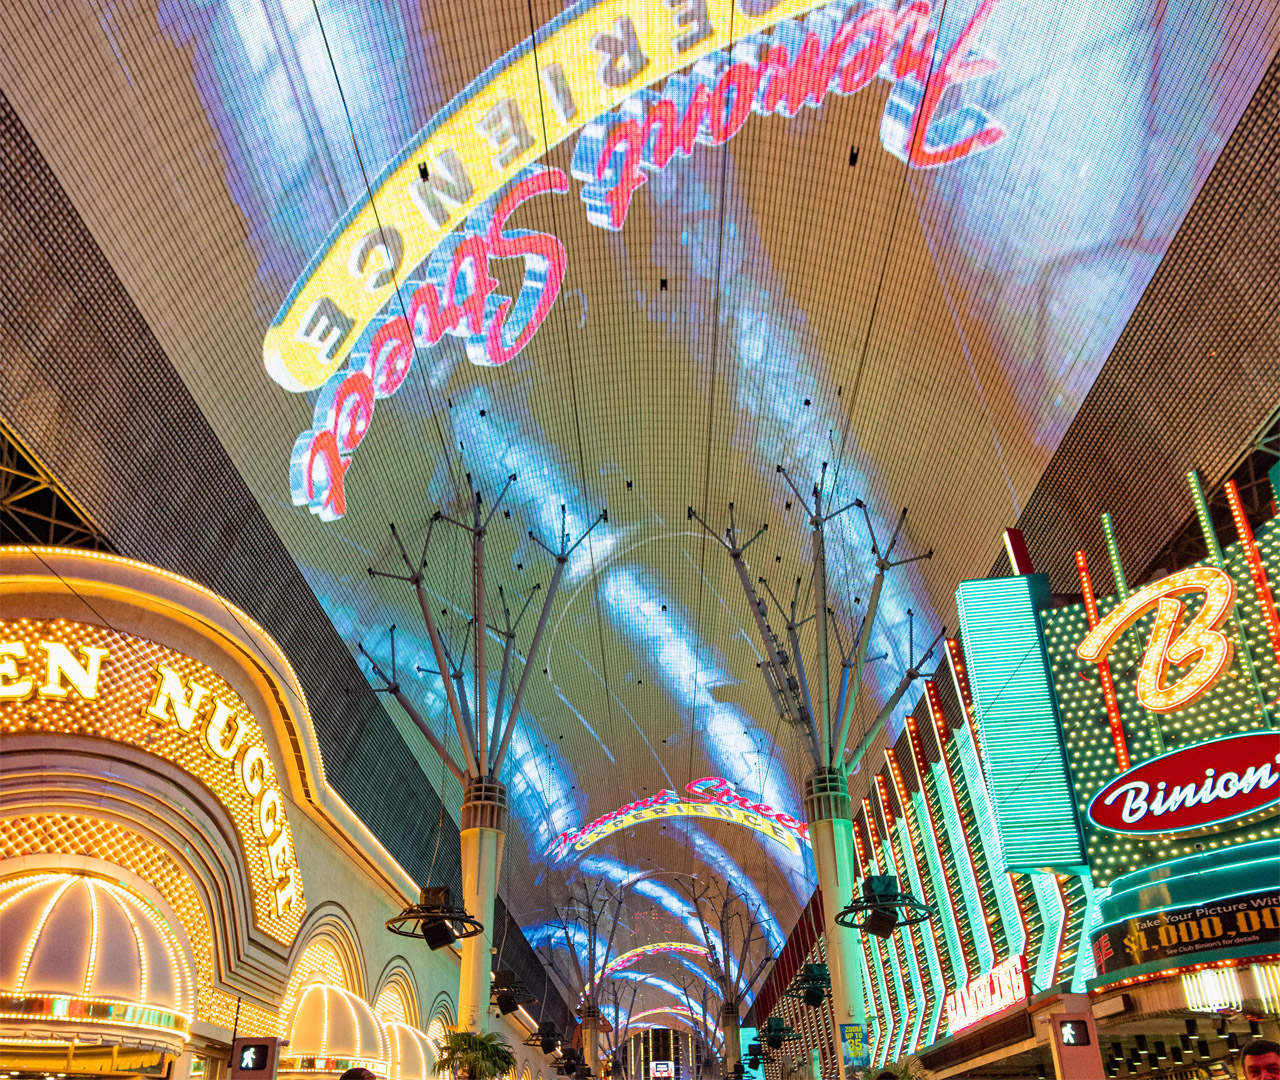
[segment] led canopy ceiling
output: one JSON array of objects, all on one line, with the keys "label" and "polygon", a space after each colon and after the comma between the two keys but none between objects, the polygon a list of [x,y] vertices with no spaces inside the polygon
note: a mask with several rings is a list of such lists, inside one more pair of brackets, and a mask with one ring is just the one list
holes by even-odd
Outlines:
[{"label": "led canopy ceiling", "polygon": [[[563,954],[569,946],[553,911],[578,875],[627,889],[611,981],[639,984],[630,1015],[697,1026],[719,1007],[708,943],[679,886],[691,874],[728,883],[762,918],[758,952],[776,955],[816,884],[800,793],[813,762],[760,671],[766,651],[731,558],[687,514],[751,538],[745,569],[786,652],[816,651],[808,518],[777,467],[832,508],[862,502],[826,526],[833,682],[853,650],[875,570],[867,529],[898,544],[871,635],[867,684],[853,720],[853,746],[951,614],[955,584],[988,573],[1001,527],[1016,521],[1280,44],[1277,10],[1262,0],[1162,2],[712,0],[428,3],[423,0],[151,0],[110,8],[14,0],[0,50],[0,84],[343,640],[390,672],[393,624],[399,680],[444,747],[458,740],[413,592],[367,572],[398,565],[389,521],[416,552],[434,514],[466,514],[473,485],[488,505],[516,475],[487,536],[488,648],[500,655],[506,627],[548,584],[561,536],[580,537],[605,507],[609,515],[568,558],[537,655],[527,655],[533,621],[518,626],[511,677],[533,670],[502,769],[513,816],[499,890],[534,946]],[[435,530],[423,588],[458,669],[473,670],[471,547],[457,530]],[[404,739],[369,785],[421,768],[455,814],[462,794],[419,730],[388,701]],[[894,724],[916,702],[918,687],[891,708]],[[503,672],[490,662],[488,700],[498,699]]]}]

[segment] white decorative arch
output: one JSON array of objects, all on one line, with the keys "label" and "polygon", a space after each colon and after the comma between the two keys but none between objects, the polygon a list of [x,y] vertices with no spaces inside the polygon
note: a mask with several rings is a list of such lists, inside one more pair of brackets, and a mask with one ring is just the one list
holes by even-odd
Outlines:
[{"label": "white decorative arch", "polygon": [[302,926],[290,957],[290,983],[299,972],[299,965],[307,955],[307,950],[317,943],[326,943],[339,962],[342,974],[341,980],[326,979],[368,1001],[368,984],[362,949],[354,920],[346,909],[335,901],[327,901],[310,910]]},{"label": "white decorative arch", "polygon": [[416,979],[408,962],[403,956],[397,955],[388,961],[378,979],[373,999],[375,1014],[384,1021],[397,1021],[415,1028],[421,1028],[421,1013]]}]

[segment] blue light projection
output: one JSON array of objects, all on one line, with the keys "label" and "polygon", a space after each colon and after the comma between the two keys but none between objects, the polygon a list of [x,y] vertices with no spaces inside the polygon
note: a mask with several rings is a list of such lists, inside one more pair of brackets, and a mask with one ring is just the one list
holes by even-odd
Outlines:
[{"label": "blue light projection", "polygon": [[[1044,0],[1001,0],[982,22],[980,46],[996,67],[957,89],[957,111],[995,119],[1002,135],[960,162],[911,171],[899,106],[911,80],[894,71],[886,123],[861,150],[886,169],[867,200],[882,209],[901,197],[901,215],[872,221],[853,250],[833,256],[808,234],[841,213],[826,135],[859,131],[854,98],[827,95],[820,108],[762,107],[723,148],[697,144],[648,176],[619,232],[603,232],[585,220],[581,185],[534,199],[512,222],[556,235],[567,255],[564,292],[527,349],[501,367],[474,366],[456,336],[409,352],[403,391],[377,400],[378,416],[347,479],[347,515],[326,523],[288,504],[291,442],[233,449],[261,466],[244,473],[341,637],[389,663],[392,623],[402,672],[435,666],[411,598],[364,579],[363,568],[387,554],[385,524],[456,507],[464,471],[490,496],[515,472],[508,501],[515,539],[494,558],[501,581],[545,580],[545,554],[523,536],[528,528],[554,548],[562,528],[576,537],[607,502],[611,516],[573,556],[547,638],[534,680],[503,771],[519,841],[507,843],[506,901],[535,943],[552,941],[548,911],[568,873],[630,885],[629,914],[649,903],[664,932],[700,937],[686,900],[650,869],[668,861],[719,878],[761,907],[768,947],[777,950],[814,885],[810,856],[687,819],[664,833],[647,824],[557,866],[545,855],[556,837],[647,793],[715,773],[762,802],[800,816],[798,785],[807,769],[789,734],[778,735],[757,667],[759,646],[736,592],[707,617],[720,572],[685,528],[684,511],[711,460],[715,484],[784,535],[793,565],[807,563],[807,531],[772,469],[781,462],[805,486],[829,461],[837,503],[863,497],[882,540],[924,471],[945,468],[955,489],[978,492],[1012,522],[1092,384],[1275,51],[1277,13],[1255,0],[1089,0],[1068,9]],[[419,132],[476,93],[463,85],[511,48],[510,27],[486,27],[415,0],[156,0],[155,24],[177,54],[208,121],[210,153],[244,222],[244,293],[265,326],[332,228]],[[977,403],[964,423],[983,434],[981,460],[956,461],[945,439],[911,459],[881,429],[862,377],[894,378],[883,337],[864,334],[868,323],[900,333],[925,311],[940,313],[926,350],[901,362],[900,382],[957,372]],[[867,675],[872,699],[885,702],[906,666],[907,609],[928,641],[954,589],[917,563],[889,576],[869,652],[886,655]],[[832,602],[847,643],[873,574],[864,520],[852,511],[827,526]],[[296,400],[263,378],[258,362],[217,391],[248,416],[279,406],[311,415],[317,392]],[[900,556],[941,545],[948,522],[914,505]],[[412,695],[444,741],[452,729],[437,679],[414,673]],[[406,719],[391,710],[423,770],[456,808],[459,795]],[[460,638],[468,616],[459,591],[438,580],[431,592]],[[939,4],[942,42],[975,17],[979,0]],[[812,13],[827,43],[841,19],[869,13],[874,5],[842,3]],[[692,86],[688,71],[623,103],[623,115]],[[907,285],[881,270],[889,244],[916,252]],[[773,175],[796,166],[812,182],[779,198]],[[789,21],[770,31],[772,42],[796,41],[805,24]],[[349,341],[359,366],[375,331],[372,325]],[[622,973],[675,997],[679,988],[650,974]],[[653,695],[630,694],[619,675],[638,672]],[[589,13],[595,0],[566,6],[563,20]],[[914,701],[899,705],[891,735]]]}]

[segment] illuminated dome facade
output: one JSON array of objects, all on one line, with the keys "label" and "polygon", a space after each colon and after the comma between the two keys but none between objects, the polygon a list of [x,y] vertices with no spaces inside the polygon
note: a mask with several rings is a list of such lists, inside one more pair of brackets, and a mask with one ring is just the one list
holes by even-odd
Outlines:
[{"label": "illuminated dome facade", "polygon": [[424,1033],[408,1024],[393,1021],[383,1024],[389,1057],[388,1080],[424,1080],[435,1073],[434,1064],[435,1056]]},{"label": "illuminated dome facade", "polygon": [[0,1041],[41,1039],[56,1042],[127,1045],[167,1053],[182,1053],[195,1005],[194,985],[182,947],[167,923],[151,905],[118,883],[80,874],[61,872],[18,876],[0,883],[0,994],[6,998],[0,1018]]},{"label": "illuminated dome facade", "polygon": [[340,1073],[357,1066],[368,1068],[380,1077],[388,1074],[387,1040],[382,1025],[365,1002],[355,994],[336,986],[315,981],[307,986],[300,993],[288,1026],[288,1057],[282,1062],[281,1071],[295,1073]]}]

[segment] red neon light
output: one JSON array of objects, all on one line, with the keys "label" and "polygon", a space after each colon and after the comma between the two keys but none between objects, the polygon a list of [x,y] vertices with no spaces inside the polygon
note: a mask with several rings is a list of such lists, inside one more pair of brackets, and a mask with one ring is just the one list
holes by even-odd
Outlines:
[{"label": "red neon light", "polygon": [[874,819],[872,806],[870,800],[864,796],[862,803],[867,824],[871,855],[872,867],[878,871],[880,867],[880,860],[876,849],[880,847],[878,832]]},{"label": "red neon light", "polygon": [[[391,319],[376,332],[364,362],[354,358],[321,392],[314,409],[313,426],[297,438],[292,455],[291,485],[294,504],[307,506],[325,522],[345,516],[345,476],[355,450],[370,429],[376,400],[394,395],[410,373],[417,346],[435,345],[447,333],[464,337],[471,362],[487,366],[504,365],[524,348],[545,320],[557,298],[568,260],[563,244],[552,234],[522,230],[505,231],[507,220],[521,204],[538,194],[569,191],[569,177],[560,169],[539,167],[511,188],[486,223],[464,233],[452,248],[452,257],[412,294],[408,316]],[[495,292],[501,283],[488,270],[491,258],[525,259],[525,282],[516,301]],[[518,332],[509,345],[505,333],[514,302]],[[443,246],[438,253],[446,260],[449,249]]]},{"label": "red neon light", "polygon": [[948,1032],[952,1033],[972,1025],[985,1018],[1026,999],[1029,994],[1025,958],[1021,954],[1010,957],[991,971],[977,977],[962,988],[947,995],[943,1002],[948,1018]]},{"label": "red neon light", "polygon": [[875,783],[883,817],[887,830],[892,828],[894,817],[889,801],[884,778],[881,774],[877,773],[875,777]]},{"label": "red neon light", "polygon": [[702,801],[736,807],[772,820],[795,833],[801,838],[808,840],[808,824],[797,819],[766,804],[754,803],[737,793],[730,781],[721,777],[705,777],[693,781],[686,785],[686,791],[692,795],[695,802]]},{"label": "red neon light", "polygon": [[1276,660],[1280,664],[1280,621],[1266,573],[1253,533],[1243,509],[1235,480],[1227,480],[1225,487],[1233,519],[1246,556],[1257,599],[1261,608]]},{"label": "red neon light", "polygon": [[927,680],[925,684],[927,703],[938,739],[941,754],[945,756],[945,746],[950,734],[940,700],[939,694],[936,686],[932,680]]},{"label": "red neon light", "polygon": [[[1130,768],[1130,758],[1112,676],[1108,660],[1104,657],[1097,665],[1116,755],[1117,767],[1123,772]],[[1100,622],[1095,595],[1084,550],[1078,550],[1075,555],[1090,630],[1094,629]]]}]

